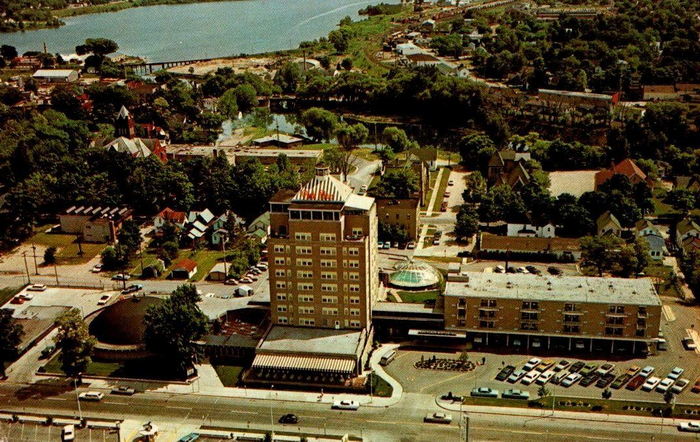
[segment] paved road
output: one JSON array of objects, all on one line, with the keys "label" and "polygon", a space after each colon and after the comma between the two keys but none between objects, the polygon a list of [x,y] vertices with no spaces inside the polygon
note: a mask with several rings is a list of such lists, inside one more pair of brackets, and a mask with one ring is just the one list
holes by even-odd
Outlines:
[{"label": "paved road", "polygon": [[368,161],[358,157],[353,157],[353,164],[358,168],[355,172],[349,175],[348,180],[348,184],[355,189],[355,192],[359,191],[362,185],[368,186],[368,188],[374,173],[382,162],[378,160]]}]

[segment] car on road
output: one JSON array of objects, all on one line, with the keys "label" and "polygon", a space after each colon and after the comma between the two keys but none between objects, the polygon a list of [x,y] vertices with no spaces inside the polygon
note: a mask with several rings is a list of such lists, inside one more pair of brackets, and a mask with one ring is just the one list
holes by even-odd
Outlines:
[{"label": "car on road", "polygon": [[539,377],[540,373],[534,370],[529,372],[522,378],[522,384],[526,385],[530,385],[531,384]]},{"label": "car on road", "polygon": [[603,376],[609,373],[614,369],[615,365],[610,363],[605,363],[599,367],[595,372],[600,376]]},{"label": "car on road", "polygon": [[645,382],[646,378],[646,377],[640,374],[638,374],[630,380],[627,384],[625,388],[632,391],[636,390]]},{"label": "car on road", "polygon": [[579,372],[580,374],[585,377],[594,372],[595,372],[598,367],[598,365],[593,363],[587,363]]},{"label": "car on road", "polygon": [[33,284],[26,288],[28,289],[25,290],[32,291],[45,291],[47,288],[48,287],[44,284]]},{"label": "car on road", "polygon": [[332,409],[349,410],[358,410],[360,405],[359,404],[359,403],[353,400],[339,400],[332,403]]},{"label": "car on road", "polygon": [[510,383],[515,383],[519,381],[527,372],[525,370],[519,369],[520,370],[515,370],[506,380]]},{"label": "car on road", "polygon": [[671,371],[666,377],[675,380],[679,378],[684,372],[684,369],[679,367],[674,367]]},{"label": "car on road", "polygon": [[562,387],[569,387],[571,386],[582,379],[582,376],[578,373],[570,373],[569,375],[564,378],[561,382]]},{"label": "car on road", "polygon": [[92,391],[87,391],[89,392],[84,392],[79,394],[79,398],[80,400],[91,401],[100,401],[104,398],[104,393],[100,392]]},{"label": "car on road", "polygon": [[557,276],[562,274],[562,271],[558,268],[553,266],[549,266],[547,269],[548,273]]},{"label": "car on road", "polygon": [[515,367],[511,365],[507,365],[498,372],[500,373],[497,374],[495,379],[499,381],[504,381],[515,371]]},{"label": "car on road", "polygon": [[111,280],[124,281],[128,280],[132,277],[131,276],[127,274],[120,273],[112,276]]},{"label": "car on road", "polygon": [[102,271],[103,265],[101,264],[97,264],[91,268],[91,272],[94,273],[99,273]]},{"label": "car on road", "polygon": [[555,373],[556,372],[559,372],[566,369],[566,368],[570,366],[570,363],[566,360],[561,360],[554,368]]},{"label": "car on road", "polygon": [[449,181],[448,179],[448,186],[453,186],[454,184],[454,180],[450,179]]},{"label": "car on road", "polygon": [[671,391],[676,394],[680,394],[689,384],[691,382],[687,379],[683,378],[677,380],[673,386],[671,387]]},{"label": "car on road", "polygon": [[411,249],[411,250],[416,248],[416,243],[414,241],[410,241],[409,243],[408,241],[407,248],[410,249]]},{"label": "car on road", "polygon": [[131,285],[127,287],[120,292],[123,294],[127,294],[137,292],[143,289],[143,285],[139,284],[131,284]]},{"label": "car on road", "polygon": [[634,376],[632,376],[627,373],[624,374],[619,376],[618,376],[611,385],[611,388],[615,389],[619,389],[627,383]]},{"label": "car on road", "polygon": [[661,381],[661,379],[655,376],[650,376],[650,377],[646,379],[645,383],[641,386],[642,390],[647,391],[653,391]]},{"label": "car on road", "polygon": [[178,439],[178,442],[193,442],[199,440],[200,436],[198,433],[190,433]]},{"label": "car on road", "polygon": [[688,422],[683,422],[678,425],[678,430],[680,431],[689,432],[700,433],[700,423],[698,422],[690,421]]},{"label": "car on road", "polygon": [[111,390],[111,394],[119,395],[123,395],[130,396],[135,394],[135,389],[131,387],[127,386],[120,386]]},{"label": "car on road", "polygon": [[675,382],[676,381],[668,377],[660,381],[656,388],[657,393],[658,392],[665,393],[672,387]]},{"label": "car on road", "polygon": [[583,377],[579,383],[582,386],[586,387],[594,383],[598,380],[599,376],[597,373],[593,372]]},{"label": "car on road", "polygon": [[639,371],[639,375],[644,377],[645,378],[649,377],[655,370],[656,369],[652,366],[645,366],[644,368]]},{"label": "car on road", "polygon": [[297,416],[295,414],[289,413],[284,415],[279,418],[278,422],[284,424],[297,424],[299,420]]},{"label": "car on road", "polygon": [[573,363],[569,369],[570,372],[573,373],[578,373],[585,365],[585,363],[581,361],[576,361],[578,362]]},{"label": "car on road", "polygon": [[536,383],[540,385],[544,385],[550,381],[554,375],[556,373],[552,370],[548,370],[543,373],[537,378]]},{"label": "car on road", "polygon": [[611,384],[615,379],[615,374],[613,373],[608,373],[604,375],[596,382],[596,387],[600,388],[604,388]]},{"label": "car on road", "polygon": [[75,425],[71,424],[67,424],[69,425],[64,425],[61,432],[61,441],[63,442],[67,442],[74,441],[75,439]]},{"label": "car on road", "polygon": [[426,416],[425,415],[424,422],[431,423],[435,423],[450,424],[452,421],[452,416],[448,414],[444,413],[433,413]]},{"label": "car on road", "polygon": [[528,400],[530,396],[529,392],[520,390],[518,389],[508,389],[503,392],[501,397],[505,399],[517,399]]},{"label": "car on road", "polygon": [[497,390],[486,387],[479,387],[471,390],[470,395],[470,396],[475,397],[488,397],[497,398],[499,394],[499,391]]},{"label": "car on road", "polygon": [[111,295],[105,295],[101,296],[97,303],[97,305],[104,305],[108,303],[111,298]]},{"label": "car on road", "polygon": [[240,283],[244,283],[249,284],[253,282],[253,280],[248,277],[244,277],[240,279]]},{"label": "car on road", "polygon": [[23,300],[27,301],[31,300],[34,298],[34,294],[26,292],[27,293],[22,293],[17,296],[21,297]]},{"label": "car on road", "polygon": [[532,358],[524,365],[523,370],[527,371],[531,371],[532,370],[539,365],[542,361],[541,359],[537,358]]}]

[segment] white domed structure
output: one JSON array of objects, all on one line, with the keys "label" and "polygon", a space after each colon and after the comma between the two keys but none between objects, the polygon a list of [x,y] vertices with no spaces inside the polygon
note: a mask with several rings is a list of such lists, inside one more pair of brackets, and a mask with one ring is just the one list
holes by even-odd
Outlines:
[{"label": "white domed structure", "polygon": [[412,260],[406,260],[395,265],[394,270],[389,277],[389,281],[392,286],[403,289],[412,290],[420,290],[434,288],[438,286],[442,279],[442,274],[432,266],[426,263],[420,262],[416,262]]}]

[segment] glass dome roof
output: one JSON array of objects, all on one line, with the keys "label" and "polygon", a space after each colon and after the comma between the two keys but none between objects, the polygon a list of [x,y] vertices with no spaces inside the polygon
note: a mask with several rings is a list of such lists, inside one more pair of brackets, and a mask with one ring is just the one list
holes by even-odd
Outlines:
[{"label": "glass dome roof", "polygon": [[428,288],[436,286],[440,283],[442,276],[440,272],[432,266],[428,264],[411,260],[407,260],[398,263],[394,266],[394,270],[389,277],[390,284],[398,288],[414,289],[419,289]]}]

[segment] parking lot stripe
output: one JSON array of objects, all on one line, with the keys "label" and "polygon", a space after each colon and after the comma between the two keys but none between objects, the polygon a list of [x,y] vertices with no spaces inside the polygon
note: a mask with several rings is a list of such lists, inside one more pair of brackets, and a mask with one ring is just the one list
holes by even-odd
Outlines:
[{"label": "parking lot stripe", "polygon": [[676,318],[670,305],[664,305],[663,304],[662,309],[663,314],[667,321],[671,322],[675,321]]}]

